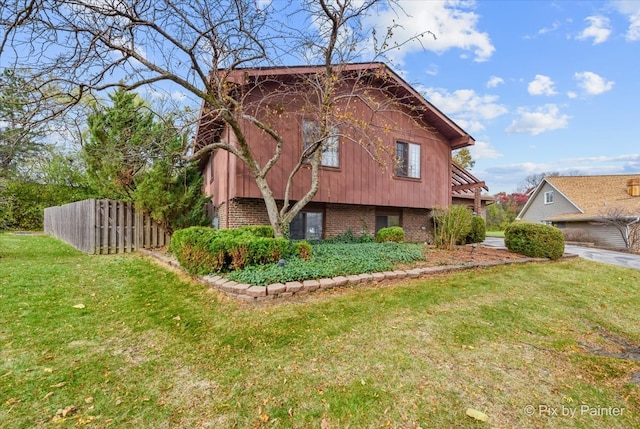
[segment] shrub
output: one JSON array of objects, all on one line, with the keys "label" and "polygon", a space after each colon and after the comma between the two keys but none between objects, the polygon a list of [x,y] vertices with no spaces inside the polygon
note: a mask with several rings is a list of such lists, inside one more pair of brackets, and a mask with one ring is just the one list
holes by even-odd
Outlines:
[{"label": "shrub", "polygon": [[207,274],[219,266],[224,266],[225,253],[220,249],[212,248],[212,244],[216,242],[217,231],[211,228],[203,227],[192,227],[180,230],[174,232],[171,238],[169,249],[175,256],[182,267],[191,274]]},{"label": "shrub", "polygon": [[484,241],[486,237],[486,225],[485,221],[482,217],[478,216],[472,216],[471,229],[466,237],[465,242],[468,243],[479,243]]},{"label": "shrub", "polygon": [[264,264],[274,262],[291,254],[291,247],[288,240],[281,238],[270,238],[269,235],[273,236],[273,229],[269,227],[252,227],[224,230],[217,230],[205,227],[192,227],[177,231],[173,234],[169,248],[183,268],[188,272],[195,275],[232,270],[239,270],[254,264]]},{"label": "shrub", "polygon": [[272,226],[268,225],[249,225],[247,226],[243,226],[234,230],[229,231],[237,231],[241,233],[248,233],[255,237],[274,238],[274,231]]},{"label": "shrub", "polygon": [[380,229],[376,235],[376,242],[404,242],[405,238],[404,230],[398,226],[390,227]]},{"label": "shrub", "polygon": [[451,249],[455,248],[456,244],[464,243],[467,236],[471,230],[472,225],[473,213],[467,207],[460,205],[452,205],[445,209],[441,208],[435,208],[433,213],[434,227],[434,237],[435,245],[440,248]]},{"label": "shrub", "polygon": [[294,252],[293,250],[294,255],[303,260],[307,260],[311,259],[312,255],[312,248],[310,244],[305,240],[301,240],[294,243],[293,248],[294,246]]},{"label": "shrub", "polygon": [[553,259],[557,259],[563,256],[564,252],[564,238],[562,232],[558,229],[549,225],[520,222],[513,222],[505,231],[505,245],[511,251],[523,254],[530,257],[536,257]]}]

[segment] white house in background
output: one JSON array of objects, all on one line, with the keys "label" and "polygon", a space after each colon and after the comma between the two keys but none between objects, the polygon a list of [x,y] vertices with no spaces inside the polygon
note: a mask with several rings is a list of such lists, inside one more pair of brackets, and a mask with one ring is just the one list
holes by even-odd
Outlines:
[{"label": "white house in background", "polygon": [[528,201],[519,214],[518,219],[531,222],[540,222],[553,225],[563,230],[566,240],[571,241],[590,242],[600,246],[616,248],[626,248],[640,245],[640,174],[630,175],[579,176],[546,176],[532,192]]}]

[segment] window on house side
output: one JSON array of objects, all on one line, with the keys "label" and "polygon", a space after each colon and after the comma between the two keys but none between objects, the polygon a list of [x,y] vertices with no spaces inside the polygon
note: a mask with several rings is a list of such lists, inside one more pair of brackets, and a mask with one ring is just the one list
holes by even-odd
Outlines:
[{"label": "window on house side", "polygon": [[396,144],[396,176],[403,177],[420,178],[420,155],[421,151],[420,145],[411,143],[397,141]]},{"label": "window on house side", "polygon": [[554,202],[554,198],[553,191],[549,191],[544,193],[544,203],[547,204],[551,204]]},{"label": "window on house side", "polygon": [[295,239],[318,240],[322,239],[323,217],[323,212],[299,212],[290,224],[290,238]]},{"label": "window on house side", "polygon": [[[339,147],[338,130],[334,127],[331,131],[330,135],[324,139],[323,143],[321,159],[321,165],[331,167],[339,167]],[[303,151],[308,148],[319,139],[320,127],[318,122],[307,120],[303,120]]]},{"label": "window on house side", "polygon": [[376,234],[380,229],[384,228],[396,226],[400,226],[400,215],[376,215]]}]

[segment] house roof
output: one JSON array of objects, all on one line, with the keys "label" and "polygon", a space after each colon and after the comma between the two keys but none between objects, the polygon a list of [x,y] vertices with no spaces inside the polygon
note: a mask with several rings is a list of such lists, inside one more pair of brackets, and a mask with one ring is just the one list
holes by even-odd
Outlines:
[{"label": "house roof", "polygon": [[[355,75],[365,73],[372,83],[380,85],[413,109],[425,122],[430,124],[442,135],[448,140],[451,149],[457,149],[473,145],[475,141],[470,135],[432,104],[384,63],[378,62],[354,63],[336,65],[343,73]],[[260,77],[267,79],[272,78],[283,78],[322,73],[324,66],[292,66],[290,67],[265,67],[236,69],[231,71],[225,70],[218,70],[219,75],[224,73],[227,80],[241,85],[251,82]],[[196,147],[204,146],[203,142],[214,136],[222,124],[215,121],[202,121],[209,114],[207,108],[203,105],[196,138],[197,140]]]},{"label": "house roof", "polygon": [[640,216],[640,197],[629,195],[627,182],[631,179],[640,180],[640,174],[626,175],[578,176],[553,176],[545,177],[542,183],[537,187],[528,203],[532,201],[540,191],[546,182],[564,196],[569,202],[573,204],[580,213],[573,213],[557,214],[544,219],[550,221],[569,221],[592,220],[606,216],[614,210],[632,216]]}]

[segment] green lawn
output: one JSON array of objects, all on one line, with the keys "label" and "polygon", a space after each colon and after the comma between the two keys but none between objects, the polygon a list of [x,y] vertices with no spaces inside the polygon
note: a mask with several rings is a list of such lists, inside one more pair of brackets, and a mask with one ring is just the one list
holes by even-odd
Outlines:
[{"label": "green lawn", "polygon": [[[500,267],[417,280],[323,292],[305,299],[260,306],[241,304],[139,256],[88,256],[46,236],[0,235],[0,428],[78,427],[173,428],[313,427],[318,428],[540,427],[621,428],[640,427],[640,386],[630,382],[640,365],[632,351],[640,345],[640,272],[574,259],[553,262]],[[464,414],[469,407],[488,414],[487,424]]]},{"label": "green lawn", "polygon": [[489,237],[504,237],[504,231],[486,231],[486,236]]}]

